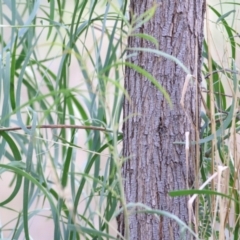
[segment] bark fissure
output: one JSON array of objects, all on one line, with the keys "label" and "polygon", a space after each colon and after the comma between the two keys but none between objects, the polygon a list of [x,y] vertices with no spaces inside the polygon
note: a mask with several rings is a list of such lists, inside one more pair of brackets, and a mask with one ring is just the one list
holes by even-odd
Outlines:
[{"label": "bark fissure", "polygon": [[[187,223],[188,219],[187,202],[187,197],[171,198],[168,194],[169,190],[187,189],[187,170],[189,178],[189,187],[194,183],[194,171],[195,147],[190,148],[189,159],[189,170],[186,166],[185,146],[174,144],[175,140],[185,142],[185,132],[190,131],[191,139],[195,141],[195,131],[193,123],[197,117],[196,108],[196,101],[197,95],[194,84],[189,85],[185,98],[185,111],[180,104],[181,93],[186,74],[179,65],[168,59],[145,52],[131,58],[131,62],[142,67],[154,76],[170,95],[173,105],[172,109],[160,91],[146,79],[132,69],[126,67],[125,86],[132,101],[124,100],[124,119],[133,116],[123,123],[123,155],[128,158],[123,167],[123,174],[125,191],[127,202],[141,202],[152,208],[171,212]],[[195,56],[197,46],[200,54],[203,40],[203,26],[204,0],[172,0],[170,1],[162,1],[153,18],[137,30],[152,35],[159,41],[159,49],[176,57],[194,74],[196,58],[198,62],[198,71],[200,75],[201,65],[201,56]],[[159,222],[154,215],[146,214],[131,214],[129,218],[130,238],[139,240],[144,239],[180,239],[180,232],[176,222],[166,217],[161,217]],[[146,0],[131,0],[130,7],[132,13],[138,16],[151,7],[154,1]],[[155,48],[153,44],[146,41],[142,41],[134,37],[130,37],[128,43],[129,47]],[[120,230],[124,236],[124,225],[123,220],[121,216],[118,223]]]}]

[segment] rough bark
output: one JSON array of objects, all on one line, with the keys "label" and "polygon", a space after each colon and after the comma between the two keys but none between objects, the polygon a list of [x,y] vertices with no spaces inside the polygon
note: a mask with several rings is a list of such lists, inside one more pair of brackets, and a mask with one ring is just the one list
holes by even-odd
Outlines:
[{"label": "rough bark", "polygon": [[[190,147],[189,161],[190,165],[187,169],[186,162],[185,146],[174,144],[175,140],[185,142],[185,132],[190,131],[190,140],[195,140],[195,124],[198,113],[196,109],[196,101],[199,97],[194,83],[189,85],[185,98],[185,112],[179,103],[186,74],[180,66],[171,60],[148,53],[138,52],[137,56],[131,57],[131,62],[142,67],[154,76],[170,95],[174,108],[170,107],[163,95],[152,83],[132,69],[126,67],[125,86],[132,101],[124,100],[124,119],[128,118],[123,127],[123,155],[128,158],[123,167],[123,175],[126,198],[127,202],[141,202],[154,209],[169,211],[188,224],[187,197],[171,198],[168,194],[169,190],[187,189],[187,170],[189,176],[189,186],[193,185],[195,168],[195,146]],[[146,33],[155,37],[159,42],[159,49],[164,52],[176,57],[190,70],[193,75],[198,71],[198,82],[201,78],[201,58],[203,35],[203,21],[205,9],[205,0],[162,0],[153,18],[138,29],[138,33]],[[165,217],[161,217],[159,222],[152,214],[132,214],[129,218],[130,239],[142,240],[151,239],[180,239],[180,233],[179,228],[175,221]],[[151,7],[157,1],[153,0],[131,0],[130,10],[133,14],[138,16]],[[150,42],[136,37],[130,37],[128,43],[130,47],[155,48]],[[124,236],[124,223],[122,215],[117,223],[120,231]],[[197,60],[197,70],[194,65]]]}]

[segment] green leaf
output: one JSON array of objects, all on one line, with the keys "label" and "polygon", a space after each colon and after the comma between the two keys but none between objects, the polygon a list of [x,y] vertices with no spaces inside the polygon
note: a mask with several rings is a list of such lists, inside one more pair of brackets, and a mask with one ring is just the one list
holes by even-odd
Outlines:
[{"label": "green leaf", "polygon": [[196,194],[200,195],[201,194],[211,195],[215,195],[223,197],[232,200],[230,201],[238,202],[240,203],[239,201],[225,194],[211,190],[198,190],[192,189],[194,190],[184,190],[170,191],[169,194],[172,198],[173,197],[186,196]]},{"label": "green leaf", "polygon": [[18,148],[13,139],[5,132],[1,130],[0,131],[0,136],[1,136],[5,139],[9,146],[16,161],[17,160],[21,160],[22,158]]},{"label": "green leaf", "polygon": [[221,21],[227,17],[231,14],[236,12],[236,10],[232,10],[222,15],[217,19],[216,23],[220,22]]}]

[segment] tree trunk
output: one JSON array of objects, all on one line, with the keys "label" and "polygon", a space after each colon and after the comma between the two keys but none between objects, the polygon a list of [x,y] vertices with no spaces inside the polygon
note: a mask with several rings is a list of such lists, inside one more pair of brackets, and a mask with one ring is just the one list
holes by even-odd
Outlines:
[{"label": "tree trunk", "polygon": [[[127,160],[123,166],[123,173],[124,185],[127,203],[132,202],[140,202],[154,209],[165,210],[177,216],[186,223],[188,223],[187,197],[171,198],[167,193],[172,190],[185,189],[193,184],[194,178],[196,153],[195,145],[190,146],[189,159],[189,165],[187,169],[185,146],[173,142],[185,142],[185,132],[190,131],[190,140],[195,141],[196,128],[195,123],[199,116],[198,112],[200,100],[196,88],[196,81],[201,81],[201,60],[203,37],[203,20],[205,9],[205,0],[169,0],[162,1],[154,16],[150,21],[139,27],[137,33],[146,33],[155,37],[159,43],[159,50],[178,58],[198,79],[189,84],[184,100],[185,108],[180,105],[181,96],[186,74],[181,67],[171,60],[163,57],[159,57],[151,53],[138,52],[137,56],[132,56],[130,61],[151,73],[170,95],[173,107],[169,105],[161,92],[149,81],[145,77],[128,67],[126,68],[125,87],[132,101],[124,100],[123,151],[124,156]],[[180,230],[176,222],[166,217],[161,217],[159,221],[153,214],[130,214],[129,219],[129,227],[130,239],[142,240],[157,239],[180,239]],[[155,0],[131,0],[130,7],[131,14],[138,16],[154,5]],[[154,44],[136,37],[129,37],[128,47],[155,48]],[[119,231],[124,235],[124,221],[122,215],[118,222]]]}]

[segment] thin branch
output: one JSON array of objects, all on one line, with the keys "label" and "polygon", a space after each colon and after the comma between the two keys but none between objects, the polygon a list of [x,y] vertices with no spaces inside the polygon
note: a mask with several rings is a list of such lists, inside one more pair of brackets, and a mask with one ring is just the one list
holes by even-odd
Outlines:
[{"label": "thin branch", "polygon": [[[90,126],[74,125],[70,125],[58,124],[56,125],[40,125],[36,126],[36,128],[41,129],[48,129],[46,128],[53,129],[77,129],[94,130],[103,131],[107,132],[111,132],[113,131],[105,128]],[[15,131],[22,130],[22,128],[20,127],[8,127],[6,128],[0,128],[0,132]],[[28,129],[30,129],[33,127],[29,125],[25,127]]]},{"label": "thin branch", "polygon": [[220,70],[216,70],[210,73],[209,73],[203,77],[205,77],[205,79],[206,79],[210,77],[212,75],[219,72],[225,73],[223,72],[228,72],[236,74],[239,74],[239,71],[235,71],[228,69],[222,69]]},{"label": "thin branch", "polygon": [[[225,94],[218,92],[214,92],[214,94],[222,95],[228,97],[232,98],[232,96],[227,94]],[[204,89],[206,88],[202,88],[201,91],[204,92],[208,93],[211,91]]]}]

